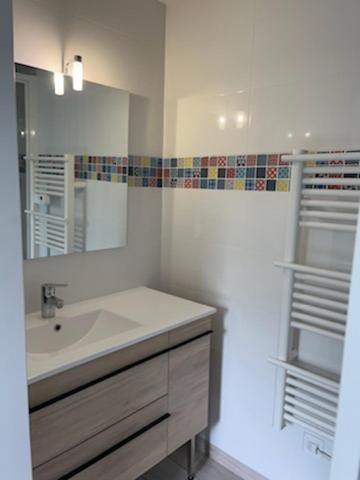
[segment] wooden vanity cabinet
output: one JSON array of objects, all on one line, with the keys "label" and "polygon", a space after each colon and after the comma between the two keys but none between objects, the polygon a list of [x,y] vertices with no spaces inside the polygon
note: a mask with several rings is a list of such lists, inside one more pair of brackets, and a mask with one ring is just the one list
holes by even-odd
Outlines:
[{"label": "wooden vanity cabinet", "polygon": [[205,336],[170,352],[169,355],[169,410],[171,413],[168,423],[168,454],[173,452],[199,433],[207,428],[208,424],[209,382],[210,340],[210,336]]},{"label": "wooden vanity cabinet", "polygon": [[110,427],[121,420],[149,405],[168,394],[168,353],[155,358],[79,391],[58,401],[33,412],[30,416],[32,447],[32,460],[35,467],[46,462]]},{"label": "wooden vanity cabinet", "polygon": [[34,480],[96,480],[134,480],[207,427],[208,421],[210,344],[211,323],[209,319],[202,319],[186,326],[93,361],[30,386],[30,421]]}]

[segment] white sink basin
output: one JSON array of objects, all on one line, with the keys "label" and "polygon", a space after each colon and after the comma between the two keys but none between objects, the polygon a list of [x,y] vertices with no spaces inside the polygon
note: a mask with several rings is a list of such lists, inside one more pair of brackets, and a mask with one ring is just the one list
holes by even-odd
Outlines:
[{"label": "white sink basin", "polygon": [[27,330],[27,351],[31,354],[50,354],[58,352],[65,349],[70,349],[100,341],[142,326],[141,324],[117,315],[106,310],[98,310],[71,317],[64,317],[58,316],[54,319],[50,320],[44,320],[44,325],[31,328]]}]

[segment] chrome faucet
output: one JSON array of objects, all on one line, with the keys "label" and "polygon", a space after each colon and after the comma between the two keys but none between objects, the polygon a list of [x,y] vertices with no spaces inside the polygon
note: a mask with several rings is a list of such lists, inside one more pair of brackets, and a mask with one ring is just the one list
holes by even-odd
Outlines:
[{"label": "chrome faucet", "polygon": [[41,286],[41,312],[42,318],[46,319],[50,319],[56,317],[56,309],[61,309],[64,305],[64,301],[56,296],[56,287],[66,287],[69,285],[65,284],[46,283]]}]

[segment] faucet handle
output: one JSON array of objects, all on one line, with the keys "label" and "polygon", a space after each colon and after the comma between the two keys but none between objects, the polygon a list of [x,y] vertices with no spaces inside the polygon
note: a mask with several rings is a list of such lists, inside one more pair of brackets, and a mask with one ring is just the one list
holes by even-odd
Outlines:
[{"label": "faucet handle", "polygon": [[49,298],[55,296],[56,290],[56,288],[60,287],[67,287],[68,285],[69,284],[61,283],[46,283],[42,284],[42,289],[43,295],[45,298]]}]

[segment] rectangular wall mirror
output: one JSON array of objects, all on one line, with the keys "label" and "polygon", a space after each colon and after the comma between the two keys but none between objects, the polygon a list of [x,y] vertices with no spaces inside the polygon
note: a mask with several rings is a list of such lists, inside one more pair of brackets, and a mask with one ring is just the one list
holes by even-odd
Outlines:
[{"label": "rectangular wall mirror", "polygon": [[127,194],[129,111],[129,92],[84,81],[83,91],[74,91],[71,77],[64,76],[64,95],[56,95],[54,87],[54,73],[23,65],[16,65],[16,85],[19,161],[22,220],[22,238],[24,258],[29,259],[121,247],[127,244]]}]

